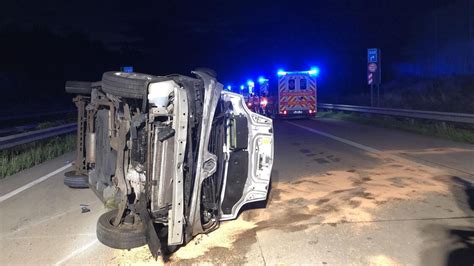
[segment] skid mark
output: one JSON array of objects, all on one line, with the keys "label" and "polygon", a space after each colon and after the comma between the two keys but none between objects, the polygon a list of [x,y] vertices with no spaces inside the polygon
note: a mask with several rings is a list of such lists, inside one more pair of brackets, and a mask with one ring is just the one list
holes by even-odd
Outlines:
[{"label": "skid mark", "polygon": [[472,149],[459,148],[453,147],[444,147],[440,148],[433,148],[421,149],[417,149],[409,150],[411,149],[399,150],[392,150],[388,151],[389,153],[396,154],[418,155],[438,155],[442,154],[461,153],[470,153],[474,152]]}]

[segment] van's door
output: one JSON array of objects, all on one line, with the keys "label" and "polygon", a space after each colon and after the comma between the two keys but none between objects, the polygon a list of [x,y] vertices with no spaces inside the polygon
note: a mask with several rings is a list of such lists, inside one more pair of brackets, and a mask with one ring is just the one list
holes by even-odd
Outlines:
[{"label": "van's door", "polygon": [[226,220],[236,218],[240,209],[244,204],[252,202],[266,200],[269,188],[270,179],[273,162],[273,127],[271,119],[252,112],[248,109],[242,96],[234,93],[227,92],[223,92],[222,99],[231,105],[230,112],[227,119],[227,139],[224,151],[227,157],[221,197],[221,220]]}]

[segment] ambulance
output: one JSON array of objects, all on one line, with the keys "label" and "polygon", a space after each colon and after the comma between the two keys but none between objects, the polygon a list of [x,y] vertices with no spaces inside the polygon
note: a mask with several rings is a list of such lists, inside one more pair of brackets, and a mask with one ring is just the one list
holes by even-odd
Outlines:
[{"label": "ambulance", "polygon": [[279,70],[277,74],[278,76],[278,109],[280,117],[285,117],[298,116],[302,117],[309,116],[307,117],[315,116],[317,111],[317,77],[319,73],[319,68],[313,68],[307,71],[287,71]]}]

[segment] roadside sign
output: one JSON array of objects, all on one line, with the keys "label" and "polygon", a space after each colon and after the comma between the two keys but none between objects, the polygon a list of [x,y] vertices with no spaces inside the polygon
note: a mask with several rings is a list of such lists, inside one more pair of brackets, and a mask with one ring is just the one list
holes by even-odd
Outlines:
[{"label": "roadside sign", "polygon": [[368,66],[368,71],[372,73],[376,72],[377,68],[377,64],[375,63],[369,63]]},{"label": "roadside sign", "polygon": [[367,76],[368,84],[371,85],[380,85],[381,81],[381,54],[380,49],[376,48],[368,48],[367,51]]},{"label": "roadside sign", "polygon": [[376,90],[377,100],[377,107],[379,104],[380,87],[381,81],[381,53],[380,49],[376,48],[367,48],[367,83],[370,88],[371,106],[374,106],[374,89]]},{"label": "roadside sign", "polygon": [[369,48],[368,51],[368,62],[370,63],[374,63],[378,62],[378,49],[376,48]]},{"label": "roadside sign", "polygon": [[369,73],[368,76],[368,85],[372,85],[373,83],[373,73]]}]

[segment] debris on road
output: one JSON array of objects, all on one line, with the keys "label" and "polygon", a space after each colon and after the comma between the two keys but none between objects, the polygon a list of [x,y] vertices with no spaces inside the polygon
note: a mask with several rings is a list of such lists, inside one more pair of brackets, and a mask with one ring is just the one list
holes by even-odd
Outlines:
[{"label": "debris on road", "polygon": [[242,214],[249,220],[258,223],[259,227],[286,228],[292,228],[296,225],[303,227],[308,224],[331,224],[349,222],[359,222],[370,221],[374,218],[373,214],[380,206],[394,201],[405,200],[423,199],[428,193],[437,193],[444,194],[450,192],[447,183],[437,177],[443,176],[442,172],[430,167],[401,165],[387,162],[373,168],[344,171],[329,171],[327,175],[317,175],[304,177],[292,182],[284,182],[274,183],[270,203],[267,209],[250,210]]},{"label": "debris on road", "polygon": [[[244,233],[256,227],[256,224],[250,221],[246,221],[241,217],[236,220],[223,222],[220,226],[219,229],[207,234],[200,235],[192,240],[185,246],[181,247],[166,260],[173,262],[183,262],[187,260],[203,262],[204,256],[210,252],[216,250],[230,250],[234,248],[235,242],[242,239]],[[116,259],[110,263],[126,264],[132,263],[156,263],[154,258],[150,254],[147,245],[130,251],[124,250],[115,250]],[[158,263],[163,263],[161,255],[158,259]]]},{"label": "debris on road", "polygon": [[81,209],[81,213],[86,213],[90,212],[89,205],[85,204],[80,204]]}]

